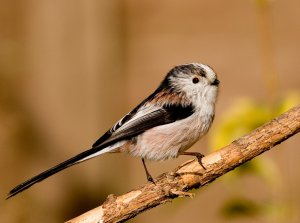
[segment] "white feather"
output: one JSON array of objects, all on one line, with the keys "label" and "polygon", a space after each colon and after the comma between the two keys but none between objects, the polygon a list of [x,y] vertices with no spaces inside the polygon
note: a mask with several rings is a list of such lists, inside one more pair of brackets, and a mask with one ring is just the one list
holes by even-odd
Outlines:
[{"label": "white feather", "polygon": [[99,151],[76,162],[77,163],[79,163],[95,157],[105,153],[112,152],[125,144],[125,141],[121,141],[116,143],[111,146],[109,146]]}]

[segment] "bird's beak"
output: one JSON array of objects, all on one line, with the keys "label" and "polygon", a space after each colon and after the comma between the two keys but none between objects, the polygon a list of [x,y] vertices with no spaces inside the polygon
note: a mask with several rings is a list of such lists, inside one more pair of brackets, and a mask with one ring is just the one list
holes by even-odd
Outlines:
[{"label": "bird's beak", "polygon": [[220,82],[218,79],[215,79],[214,82],[211,83],[211,85],[213,85],[218,86]]}]

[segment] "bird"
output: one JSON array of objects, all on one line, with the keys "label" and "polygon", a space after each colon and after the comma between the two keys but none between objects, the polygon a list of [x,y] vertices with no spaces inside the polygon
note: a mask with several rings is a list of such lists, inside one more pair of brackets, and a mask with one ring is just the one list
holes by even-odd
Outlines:
[{"label": "bird", "polygon": [[131,111],[122,118],[106,132],[87,150],[29,179],[13,188],[7,195],[7,199],[12,197],[27,189],[37,183],[65,169],[93,158],[106,153],[126,153],[132,156],[141,158],[148,182],[155,183],[145,164],[145,160],[154,161],[161,161],[176,158],[180,155],[186,155],[195,156],[203,167],[201,160],[204,155],[199,152],[188,152],[186,151],[204,135],[207,133],[215,117],[215,106],[219,90],[219,82],[216,72],[208,65],[200,63],[189,63],[174,66],[167,74],[156,90],[140,103]]}]

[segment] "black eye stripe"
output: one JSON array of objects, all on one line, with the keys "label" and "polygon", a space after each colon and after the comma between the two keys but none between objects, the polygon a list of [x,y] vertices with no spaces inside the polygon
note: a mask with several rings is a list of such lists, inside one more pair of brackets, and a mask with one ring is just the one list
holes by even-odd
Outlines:
[{"label": "black eye stripe", "polygon": [[195,77],[192,79],[192,80],[194,84],[198,83],[199,82],[199,78]]},{"label": "black eye stripe", "polygon": [[200,70],[200,76],[205,77],[206,77],[206,72],[204,70]]}]

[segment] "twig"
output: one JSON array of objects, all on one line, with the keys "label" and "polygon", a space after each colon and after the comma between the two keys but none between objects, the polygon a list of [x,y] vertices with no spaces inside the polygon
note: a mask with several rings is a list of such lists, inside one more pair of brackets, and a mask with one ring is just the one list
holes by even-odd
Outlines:
[{"label": "twig", "polygon": [[219,177],[266,151],[279,144],[300,131],[300,104],[283,114],[246,135],[234,141],[229,145],[219,150],[204,157],[202,161],[206,169],[203,169],[196,160],[191,160],[181,165],[171,172],[165,173],[155,179],[155,184],[149,183],[141,186],[123,195],[117,196],[113,195],[109,195],[106,200],[101,206],[89,211],[84,214],[67,222],[70,223],[104,223],[123,222],[147,210],[178,197],[193,196],[186,191],[196,188],[199,188],[210,183]]}]

